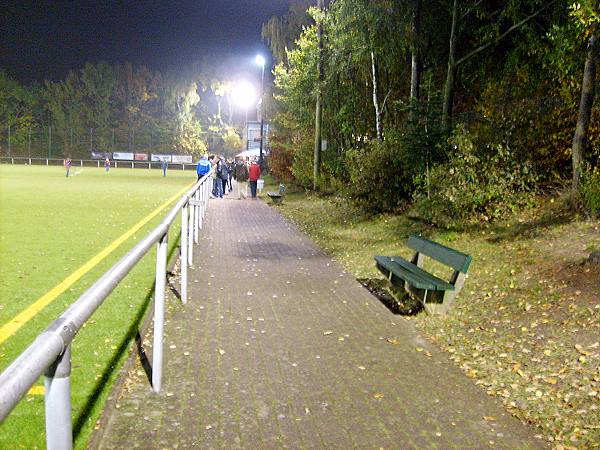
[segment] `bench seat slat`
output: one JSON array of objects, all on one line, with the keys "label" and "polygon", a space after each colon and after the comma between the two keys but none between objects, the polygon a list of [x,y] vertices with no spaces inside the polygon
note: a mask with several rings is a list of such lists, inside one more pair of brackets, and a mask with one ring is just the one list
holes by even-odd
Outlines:
[{"label": "bench seat slat", "polygon": [[401,257],[397,256],[392,257],[382,256],[375,256],[379,269],[387,271],[388,277],[390,272],[395,276],[408,282],[418,289],[422,289],[440,291],[453,291],[455,286],[427,272]]}]

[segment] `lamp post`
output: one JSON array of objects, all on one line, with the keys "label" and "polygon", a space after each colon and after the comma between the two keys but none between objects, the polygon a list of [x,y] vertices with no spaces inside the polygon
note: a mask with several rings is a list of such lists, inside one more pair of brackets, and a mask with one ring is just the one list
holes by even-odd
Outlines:
[{"label": "lamp post", "polygon": [[260,104],[260,136],[259,159],[259,165],[262,170],[263,168],[263,150],[264,128],[264,74],[265,58],[260,54],[256,56],[256,63],[261,66],[261,81]]}]

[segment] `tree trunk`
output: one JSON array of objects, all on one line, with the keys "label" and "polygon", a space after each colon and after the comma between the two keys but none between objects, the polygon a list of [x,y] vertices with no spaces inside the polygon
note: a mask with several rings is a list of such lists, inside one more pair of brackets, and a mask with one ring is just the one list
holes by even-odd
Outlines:
[{"label": "tree trunk", "polygon": [[412,47],[411,70],[411,79],[410,100],[418,100],[419,96],[420,80],[420,54],[419,50],[420,30],[420,14],[421,0],[414,0],[412,20]]},{"label": "tree trunk", "polygon": [[449,133],[451,129],[451,120],[453,103],[454,89],[457,68],[456,63],[457,20],[458,12],[458,0],[454,0],[453,4],[452,21],[449,45],[448,68],[444,92],[443,109],[443,126],[447,133]]},{"label": "tree trunk", "polygon": [[587,137],[594,98],[594,94],[596,73],[596,67],[598,59],[597,38],[596,34],[592,34],[589,42],[583,77],[582,88],[577,124],[572,146],[573,184],[573,190],[579,191],[581,179],[582,165],[584,158],[584,151],[587,144]]},{"label": "tree trunk", "polygon": [[[317,190],[319,185],[321,158],[321,130],[322,116],[321,95],[322,67],[322,53],[323,48],[321,19],[319,17],[319,22],[317,26],[318,54],[317,63],[316,99],[315,120],[314,156],[313,167],[313,189]],[[317,6],[320,11],[323,7],[322,0],[318,0]]]},{"label": "tree trunk", "polygon": [[376,130],[377,140],[382,141],[381,111],[379,106],[378,93],[377,65],[375,55],[373,51],[371,51],[372,80],[373,92],[372,92],[374,108],[375,108]]}]

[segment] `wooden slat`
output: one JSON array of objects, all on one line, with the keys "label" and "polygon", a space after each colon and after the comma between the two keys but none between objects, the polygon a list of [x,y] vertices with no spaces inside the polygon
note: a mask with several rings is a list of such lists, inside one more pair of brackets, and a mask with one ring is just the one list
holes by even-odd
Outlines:
[{"label": "wooden slat", "polygon": [[447,282],[428,273],[400,257],[375,256],[378,269],[389,277],[390,272],[394,276],[403,280],[407,281],[412,285],[418,289],[423,289],[441,291],[454,290],[454,286]]},{"label": "wooden slat", "polygon": [[412,234],[408,239],[407,246],[412,249],[459,271],[463,273],[466,273],[472,260],[471,256],[455,250],[433,241]]}]

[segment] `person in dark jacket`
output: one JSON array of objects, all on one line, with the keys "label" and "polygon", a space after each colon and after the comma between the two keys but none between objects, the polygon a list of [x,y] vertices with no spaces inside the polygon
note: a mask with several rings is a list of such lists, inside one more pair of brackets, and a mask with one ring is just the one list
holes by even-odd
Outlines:
[{"label": "person in dark jacket", "polygon": [[246,166],[245,162],[240,160],[236,163],[233,174],[235,179],[238,191],[238,199],[247,198],[247,183],[249,174],[247,164]]},{"label": "person in dark jacket", "polygon": [[220,157],[217,168],[217,174],[220,179],[221,185],[220,198],[227,194],[227,185],[229,176],[228,171],[228,167],[224,158]]},{"label": "person in dark jacket", "polygon": [[261,173],[260,167],[254,159],[251,163],[249,170],[249,181],[251,192],[252,198],[256,198],[257,194],[257,182],[260,177]]},{"label": "person in dark jacket", "polygon": [[227,162],[228,172],[228,188],[230,193],[233,189],[232,184],[233,175],[233,171],[235,167],[235,163],[234,160],[231,160]]}]

